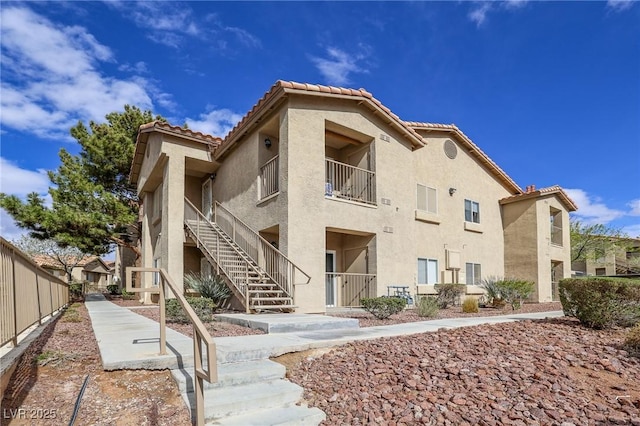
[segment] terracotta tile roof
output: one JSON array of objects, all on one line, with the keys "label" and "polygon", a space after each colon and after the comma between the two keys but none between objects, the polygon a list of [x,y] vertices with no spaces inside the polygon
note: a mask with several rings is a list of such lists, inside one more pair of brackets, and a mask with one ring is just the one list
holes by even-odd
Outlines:
[{"label": "terracotta tile roof", "polygon": [[417,130],[438,131],[445,131],[454,133],[459,141],[463,144],[470,154],[487,167],[499,180],[503,182],[508,189],[516,194],[520,194],[524,191],[485,153],[466,135],[454,124],[447,124],[420,122],[406,121],[407,125]]},{"label": "terracotta tile roof", "polygon": [[529,198],[535,198],[548,195],[557,195],[570,212],[578,210],[578,206],[576,204],[559,185],[556,185],[536,190],[535,185],[529,185],[523,193],[504,198],[500,200],[500,204],[506,204]]},{"label": "terracotta tile roof", "polygon": [[[57,269],[62,269],[62,265],[57,261],[51,257],[46,255],[33,255],[32,258],[36,264],[44,268]],[[89,255],[84,257],[77,263],[76,267],[82,267],[100,258],[97,256]],[[73,263],[77,258],[69,258],[69,263]]]},{"label": "terracotta tile roof", "polygon": [[370,109],[386,118],[386,122],[399,131],[415,146],[423,146],[422,137],[388,108],[379,101],[369,92],[364,89],[353,89],[338,87],[278,80],[258,101],[233,129],[226,136],[223,143],[216,150],[215,155],[218,159],[237,139],[247,133],[249,128],[261,115],[274,109],[287,94],[297,94],[323,96],[363,101]]},{"label": "terracotta tile roof", "polygon": [[222,139],[217,137],[200,132],[169,124],[168,122],[156,121],[144,124],[140,126],[136,142],[134,156],[131,167],[129,180],[133,183],[137,183],[146,148],[149,133],[155,131],[186,137],[192,140],[204,143],[208,145],[211,152],[222,143]]}]

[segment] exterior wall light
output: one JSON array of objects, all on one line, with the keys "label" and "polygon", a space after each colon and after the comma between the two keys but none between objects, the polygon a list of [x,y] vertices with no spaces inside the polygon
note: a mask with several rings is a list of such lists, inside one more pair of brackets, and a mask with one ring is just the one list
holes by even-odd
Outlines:
[{"label": "exterior wall light", "polygon": [[452,195],[456,192],[456,188],[451,187],[450,186],[449,191],[450,196],[454,196]]},{"label": "exterior wall light", "polygon": [[272,145],[272,143],[270,139],[269,138],[265,138],[264,142],[265,146],[267,149],[271,147]]},{"label": "exterior wall light", "polygon": [[217,175],[216,173],[211,173],[209,177],[211,181],[214,181],[215,180]]}]

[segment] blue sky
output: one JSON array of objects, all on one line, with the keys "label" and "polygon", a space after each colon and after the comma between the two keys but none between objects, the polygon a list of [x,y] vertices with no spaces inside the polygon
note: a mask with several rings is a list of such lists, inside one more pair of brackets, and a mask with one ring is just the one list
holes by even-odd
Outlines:
[{"label": "blue sky", "polygon": [[[366,89],[404,120],[455,123],[521,186],[561,184],[580,207],[576,217],[588,223],[604,223],[640,237],[640,3],[627,1],[591,2],[257,2],[1,2],[1,128],[0,191],[22,195],[32,191],[46,193],[49,182],[44,171],[59,166],[58,150],[62,147],[75,153],[79,150],[68,130],[78,121],[102,121],[108,112],[122,110],[124,104],[133,104],[165,116],[174,124],[188,123],[191,129],[223,136],[278,79]],[[20,232],[5,213],[1,212],[0,234],[13,240]]]}]

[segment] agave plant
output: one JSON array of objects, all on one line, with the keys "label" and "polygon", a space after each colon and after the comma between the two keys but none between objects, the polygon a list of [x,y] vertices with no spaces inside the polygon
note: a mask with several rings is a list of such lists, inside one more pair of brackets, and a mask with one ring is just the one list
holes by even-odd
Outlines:
[{"label": "agave plant", "polygon": [[219,308],[232,295],[231,291],[227,286],[223,278],[218,275],[194,273],[189,273],[184,276],[184,282],[185,286],[197,291],[201,296],[213,300]]},{"label": "agave plant", "polygon": [[502,301],[503,297],[499,283],[503,281],[502,277],[493,276],[489,276],[482,279],[480,286],[486,291],[486,295],[488,303],[495,304],[496,301]]}]

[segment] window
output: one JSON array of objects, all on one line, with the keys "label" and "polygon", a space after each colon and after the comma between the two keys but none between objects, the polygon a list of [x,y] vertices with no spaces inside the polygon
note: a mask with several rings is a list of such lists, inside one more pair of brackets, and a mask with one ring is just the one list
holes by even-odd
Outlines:
[{"label": "window", "polygon": [[550,208],[550,223],[551,243],[553,244],[562,246],[563,242],[562,217],[562,213],[559,209]]},{"label": "window", "polygon": [[153,194],[153,220],[154,222],[161,219],[162,211],[162,183],[156,189]]},{"label": "window", "polygon": [[465,200],[465,221],[470,222],[476,223],[480,223],[480,218],[479,203],[474,201],[469,200]]},{"label": "window", "polygon": [[602,276],[606,275],[606,268],[595,268],[595,274],[598,276]]},{"label": "window", "polygon": [[466,285],[479,285],[481,282],[481,265],[474,263],[466,263]]},{"label": "window", "polygon": [[438,281],[438,264],[436,259],[430,259],[418,258],[418,284],[436,284]]},{"label": "window", "polygon": [[417,209],[431,213],[437,213],[437,194],[436,189],[419,184],[417,186]]}]

